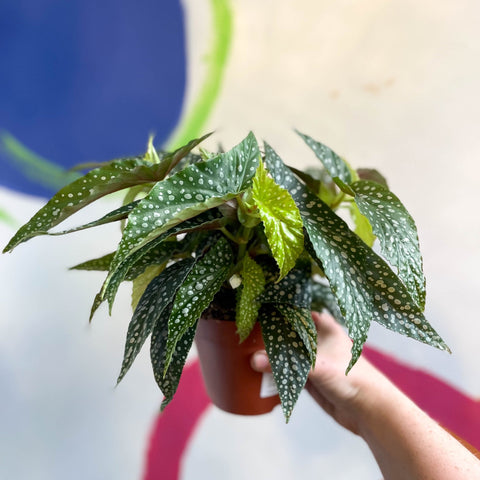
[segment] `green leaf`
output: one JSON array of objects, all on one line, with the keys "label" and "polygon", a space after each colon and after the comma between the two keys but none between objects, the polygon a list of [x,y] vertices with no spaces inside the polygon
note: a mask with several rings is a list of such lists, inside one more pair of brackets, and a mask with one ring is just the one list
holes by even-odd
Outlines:
[{"label": "green leaf", "polygon": [[303,342],[289,321],[285,318],[272,305],[265,305],[260,309],[259,319],[261,326],[263,339],[281,401],[283,413],[287,422],[288,422],[296,402],[305,385],[311,366],[308,352]]},{"label": "green leaf", "polygon": [[339,156],[328,147],[314,140],[310,137],[297,131],[300,136],[312,150],[328,172],[330,176],[334,179],[337,177],[344,183],[348,185],[352,180],[352,175],[347,163]]},{"label": "green leaf", "polygon": [[314,311],[320,312],[325,309],[337,320],[340,324],[345,325],[345,320],[341,312],[339,307],[335,296],[328,285],[314,282],[312,286],[312,300],[311,309]]},{"label": "green leaf", "polygon": [[[168,250],[171,246],[161,245],[168,237],[182,233],[194,231],[202,227],[218,222],[222,217],[221,213],[217,210],[210,210],[198,216],[182,223],[169,230],[128,257],[121,263],[114,266],[112,261],[109,273],[103,285],[101,294],[102,300],[107,299],[111,309],[120,284],[126,277],[131,278],[130,272],[137,274],[141,273],[141,269],[150,264],[153,258],[159,258],[155,255],[165,252],[164,247]],[[149,252],[153,253],[142,260]],[[160,248],[160,252],[154,250]]]},{"label": "green leaf", "polygon": [[113,272],[124,262],[126,258],[142,247],[174,226],[211,208],[222,204],[250,186],[259,161],[259,149],[255,138],[251,132],[242,142],[231,150],[210,160],[192,165],[161,182],[158,182],[130,215],[112,266]]},{"label": "green leaf", "polygon": [[311,268],[310,264],[298,262],[296,266],[280,282],[267,284],[263,293],[260,298],[261,303],[285,303],[300,308],[310,309],[312,300],[310,276],[311,276]]},{"label": "green leaf", "polygon": [[309,359],[312,366],[315,365],[317,349],[317,333],[315,325],[312,318],[311,309],[309,308],[300,308],[284,303],[278,303],[274,306],[292,326],[295,331],[300,337],[309,354]]},{"label": "green leaf", "polygon": [[153,165],[141,157],[115,160],[99,168],[93,170],[63,188],[23,226],[17,232],[6,247],[4,252],[10,251],[19,244],[35,236],[47,234],[49,230],[92,202],[108,194],[136,185],[156,180],[158,165]]},{"label": "green leaf", "polygon": [[180,147],[173,152],[169,153],[163,153],[160,161],[159,168],[159,180],[163,180],[176,166],[181,160],[185,157],[198,145],[204,140],[209,137],[213,133],[209,133],[199,138],[192,140],[185,145]]},{"label": "green leaf", "polygon": [[355,201],[360,211],[371,223],[373,231],[380,241],[382,252],[389,263],[398,268],[398,276],[406,286],[410,294],[423,310],[425,303],[425,279],[423,274],[422,259],[415,222],[398,198],[386,188],[375,182],[362,180],[350,185],[355,192]]},{"label": "green leaf", "polygon": [[267,173],[261,161],[254,178],[252,192],[254,201],[257,207],[264,226],[266,236],[273,256],[277,262],[280,270],[280,279],[284,277],[294,266],[303,249],[303,231],[302,220],[296,204],[288,191],[276,184],[274,180]]},{"label": "green leaf", "polygon": [[242,284],[239,288],[237,297],[236,310],[236,320],[237,330],[241,343],[248,337],[257,319],[259,309],[261,304],[258,299],[264,288],[265,284],[265,277],[262,269],[247,253],[243,260],[240,274],[242,278]]},{"label": "green leaf", "polygon": [[146,339],[150,334],[156,322],[161,318],[163,313],[174,297],[178,289],[185,279],[191,270],[194,263],[194,259],[186,259],[171,266],[165,270],[150,283],[140,300],[129,325],[127,335],[122,365],[117,384],[121,381],[133,363],[137,355],[141,349]]},{"label": "green leaf", "polygon": [[166,155],[160,163],[152,164],[145,156],[125,158],[112,161],[92,170],[63,188],[23,226],[16,233],[5,248],[4,252],[10,251],[19,244],[35,236],[47,234],[49,230],[84,207],[105,195],[137,185],[155,182],[163,179],[171,167],[183,158],[186,154],[207,136],[200,139],[194,140],[185,146],[170,154]]},{"label": "green leaf", "polygon": [[364,243],[370,247],[372,247],[375,241],[376,237],[372,231],[372,227],[368,219],[363,215],[360,212],[357,205],[354,202],[349,205],[350,214],[355,225],[355,229],[354,231],[364,242]]},{"label": "green leaf", "polygon": [[360,180],[368,180],[373,181],[382,185],[387,188],[388,188],[387,180],[385,178],[382,174],[375,169],[364,168],[361,168],[357,169],[357,174]]},{"label": "green leaf", "polygon": [[167,347],[165,357],[165,373],[169,367],[176,346],[188,329],[192,327],[211,302],[223,283],[227,279],[233,264],[233,253],[228,242],[223,236],[197,262],[177,293],[168,324],[168,332]]},{"label": "green leaf", "polygon": [[48,235],[62,235],[71,233],[94,227],[121,220],[126,219],[131,211],[136,207],[139,202],[138,200],[123,206],[107,214],[99,219],[80,226],[75,227],[70,229],[57,232],[48,232]]},{"label": "green leaf", "polygon": [[131,302],[132,310],[135,310],[137,306],[140,299],[148,286],[154,278],[161,274],[165,267],[165,262],[160,265],[150,265],[139,275],[133,279],[132,284],[132,289]]},{"label": "green leaf", "polygon": [[70,268],[72,270],[98,271],[108,271],[110,267],[111,262],[116,252],[113,252],[108,254],[101,257],[84,262]]},{"label": "green leaf", "polygon": [[172,399],[178,387],[179,381],[195,336],[198,320],[188,329],[177,344],[172,356],[168,369],[165,374],[165,354],[168,335],[168,319],[172,306],[173,301],[157,321],[155,325],[152,333],[150,355],[155,379],[165,398],[162,402],[161,407],[162,412]]},{"label": "green leaf", "polygon": [[270,171],[278,183],[291,192],[298,206],[309,238],[337,300],[353,343],[352,350],[352,359],[347,371],[352,367],[359,357],[372,319],[390,329],[444,350],[448,350],[447,346],[425,319],[422,312],[413,300],[403,284],[385,262],[367,246],[350,230],[345,222],[294,177],[269,145],[265,143],[265,158]]}]

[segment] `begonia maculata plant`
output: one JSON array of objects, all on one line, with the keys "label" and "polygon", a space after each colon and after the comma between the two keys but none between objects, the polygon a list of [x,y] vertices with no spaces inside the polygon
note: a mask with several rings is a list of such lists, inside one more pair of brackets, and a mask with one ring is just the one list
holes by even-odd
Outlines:
[{"label": "begonia maculata plant", "polygon": [[[352,341],[352,356],[346,372],[351,369],[361,354],[372,320],[394,331],[443,350],[449,349],[425,318],[425,282],[416,226],[403,204],[389,189],[383,176],[373,169],[354,169],[328,147],[303,134],[299,134],[319,161],[318,167],[302,170],[287,166],[269,144],[259,146],[254,135],[250,134],[230,151],[214,153],[198,148],[198,153],[192,153],[207,136],[192,141],[173,152],[156,151],[151,141],[144,155],[114,160],[98,165],[63,188],[17,232],[5,248],[5,252],[38,235],[59,235],[114,222],[121,225],[121,239],[113,253],[82,263],[73,269],[108,271],[106,278],[94,301],[91,316],[105,300],[111,308],[121,281],[132,281],[134,313],[128,328],[123,361],[118,381],[123,378],[148,337],[154,376],[164,396],[163,407],[173,398],[201,316],[223,293],[228,292],[234,300],[231,306],[240,341],[247,338],[255,323],[259,322],[285,416],[288,420],[315,360],[317,339],[310,311],[326,309],[344,324]],[[107,195],[120,191],[125,192],[123,205],[99,219],[78,227],[61,231],[52,229],[79,210]],[[371,248],[377,240],[379,255]]]}]

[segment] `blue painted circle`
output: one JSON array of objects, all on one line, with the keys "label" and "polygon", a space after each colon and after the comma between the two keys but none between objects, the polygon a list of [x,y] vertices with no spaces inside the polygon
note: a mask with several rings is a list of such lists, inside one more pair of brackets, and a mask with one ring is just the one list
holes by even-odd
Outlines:
[{"label": "blue painted circle", "polygon": [[[185,91],[185,51],[183,14],[179,0],[68,0],[3,0],[0,5],[0,128],[9,132],[35,152],[58,165],[69,167],[85,161],[101,161],[144,151],[149,132],[156,132],[156,142],[164,141],[178,122]],[[26,178],[4,153],[0,153],[0,184],[19,191],[40,195],[51,195],[51,189]]]}]

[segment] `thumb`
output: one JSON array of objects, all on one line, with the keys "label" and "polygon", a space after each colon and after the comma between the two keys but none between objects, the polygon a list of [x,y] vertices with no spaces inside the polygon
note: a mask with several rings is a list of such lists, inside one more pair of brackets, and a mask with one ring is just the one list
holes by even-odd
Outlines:
[{"label": "thumb", "polygon": [[268,358],[268,357],[265,351],[257,351],[252,355],[251,360],[250,362],[253,369],[259,372],[270,372],[271,370],[270,364]]}]

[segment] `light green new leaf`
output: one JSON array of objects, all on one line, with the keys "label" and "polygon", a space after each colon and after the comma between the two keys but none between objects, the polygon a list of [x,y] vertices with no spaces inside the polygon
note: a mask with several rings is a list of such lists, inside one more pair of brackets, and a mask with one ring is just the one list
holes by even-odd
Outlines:
[{"label": "light green new leaf", "polygon": [[371,321],[374,320],[388,328],[443,350],[448,350],[447,346],[423,316],[423,314],[402,283],[386,263],[350,230],[345,222],[295,178],[286,167],[280,158],[269,145],[265,144],[265,151],[267,166],[277,182],[290,191],[298,206],[304,222],[304,226],[332,290],[336,297],[353,342],[352,357],[348,370],[352,367],[359,357],[366,339]]},{"label": "light green new leaf", "polygon": [[399,199],[385,187],[373,181],[362,180],[352,184],[351,188],[355,191],[355,201],[360,211],[371,223],[373,231],[380,241],[382,252],[389,263],[398,268],[398,276],[405,284],[410,294],[423,310],[425,303],[425,279],[423,274],[422,259],[415,222]]},{"label": "light green new leaf", "polygon": [[295,203],[289,192],[277,184],[267,172],[261,161],[253,180],[252,196],[257,207],[264,226],[265,233],[273,256],[277,262],[280,270],[280,279],[284,277],[294,266],[303,249],[303,228],[301,216]]},{"label": "light green new leaf", "polygon": [[125,260],[129,256],[142,247],[174,226],[211,208],[222,204],[250,186],[259,161],[259,149],[255,138],[251,132],[241,143],[229,151],[209,160],[191,165],[161,182],[158,182],[130,215],[114,260],[112,264],[110,275],[114,275],[115,271]]},{"label": "light green new leaf", "polygon": [[242,279],[242,283],[238,291],[236,309],[236,318],[237,332],[240,338],[240,342],[243,342],[249,335],[257,319],[259,309],[261,304],[258,299],[264,288],[265,284],[265,277],[262,268],[246,253],[242,263],[242,270],[240,273]]},{"label": "light green new leaf", "polygon": [[321,143],[316,141],[310,137],[297,131],[299,135],[312,150],[328,172],[332,179],[338,178],[347,185],[351,183],[352,179],[352,174],[346,162],[328,147]]},{"label": "light green new leaf", "polygon": [[233,253],[227,240],[222,236],[196,263],[177,293],[168,324],[168,335],[165,359],[165,373],[169,367],[176,346],[188,329],[192,327],[211,302],[223,283],[227,279],[233,264]]},{"label": "light green new leaf", "polygon": [[194,263],[194,259],[187,259],[170,266],[165,270],[150,283],[140,300],[128,327],[123,361],[117,384],[121,381],[133,363],[137,355],[141,349],[146,339],[150,334],[155,324],[161,317],[165,309],[170,305],[172,300],[175,296],[178,289],[185,279],[192,268]]},{"label": "light green new leaf", "polygon": [[355,226],[354,232],[370,247],[372,247],[375,241],[376,237],[372,231],[372,227],[368,219],[359,211],[358,207],[355,203],[351,203],[349,206],[350,213]]},{"label": "light green new leaf", "polygon": [[260,311],[259,320],[265,346],[281,401],[282,408],[286,421],[288,422],[296,402],[305,385],[311,366],[308,350],[290,322],[286,319],[271,305],[263,305]]},{"label": "light green new leaf", "polygon": [[315,325],[312,318],[311,309],[309,308],[300,308],[284,303],[278,303],[273,305],[292,326],[295,331],[300,337],[304,344],[309,354],[310,363],[314,366],[315,364],[317,348],[317,333]]}]

